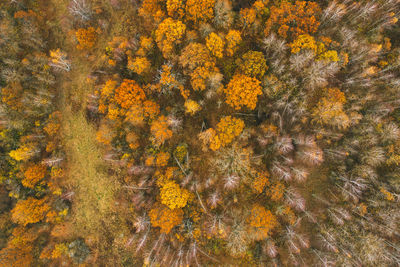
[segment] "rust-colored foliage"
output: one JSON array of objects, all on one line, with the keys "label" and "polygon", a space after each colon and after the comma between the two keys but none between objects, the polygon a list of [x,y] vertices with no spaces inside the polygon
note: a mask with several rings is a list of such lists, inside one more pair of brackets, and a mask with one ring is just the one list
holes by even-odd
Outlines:
[{"label": "rust-colored foliage", "polygon": [[252,188],[258,193],[262,193],[265,187],[265,186],[269,185],[269,173],[266,171],[265,171],[261,173],[260,172],[256,172],[256,175],[252,183]]},{"label": "rust-colored foliage", "polygon": [[183,219],[183,210],[181,209],[176,209],[172,210],[167,207],[168,206],[162,205],[157,205],[157,206],[150,210],[149,215],[151,223],[153,227],[160,227],[160,229],[161,233],[165,233],[168,234],[172,229],[173,228],[181,223]]},{"label": "rust-colored foliage", "polygon": [[185,47],[180,57],[180,63],[183,67],[188,69],[187,74],[189,74],[191,78],[191,84],[194,90],[199,91],[203,91],[206,87],[206,82],[209,77],[214,73],[219,72],[215,65],[215,60],[210,55],[205,45],[197,43],[192,43]]},{"label": "rust-colored foliage", "polygon": [[139,102],[139,103],[143,102],[146,98],[146,96],[142,88],[133,80],[124,79],[120,86],[115,90],[115,100],[122,108],[127,109],[131,108],[131,107]]},{"label": "rust-colored foliage", "polygon": [[139,15],[146,17],[151,17],[157,22],[158,22],[165,16],[165,12],[162,9],[164,1],[162,0],[143,0],[141,6],[139,10]]},{"label": "rust-colored foliage", "polygon": [[157,103],[150,100],[147,100],[142,103],[139,102],[131,106],[129,110],[127,111],[126,116],[126,120],[130,122],[134,125],[139,125],[143,123],[145,119],[152,119],[156,117],[159,113],[160,111],[159,106]]},{"label": "rust-colored foliage", "polygon": [[46,166],[39,164],[35,165],[33,165],[29,167],[28,168],[24,173],[24,179],[22,180],[22,184],[26,187],[31,188],[33,189],[37,183],[43,179],[45,177],[46,173]]},{"label": "rust-colored foliage", "polygon": [[37,237],[36,229],[33,228],[29,230],[21,226],[15,227],[6,247],[0,251],[0,266],[6,266],[21,267],[32,266],[33,260],[34,260],[33,253],[33,243]]},{"label": "rust-colored foliage", "polygon": [[270,197],[272,201],[277,201],[281,200],[284,194],[285,188],[285,187],[282,183],[278,182],[275,183],[268,187],[266,191],[266,195]]},{"label": "rust-colored foliage", "polygon": [[266,239],[269,235],[270,231],[278,225],[278,222],[276,218],[270,211],[265,209],[265,208],[258,204],[255,204],[250,212],[250,214],[248,218],[247,217],[247,222],[249,226],[249,230],[252,235],[254,235],[254,239],[259,240]]},{"label": "rust-colored foliage", "polygon": [[21,84],[18,82],[11,82],[13,83],[7,84],[9,85],[1,89],[1,101],[13,110],[17,110],[21,108],[22,106],[21,99],[23,91]]},{"label": "rust-colored foliage", "polygon": [[179,18],[179,19],[183,18],[183,17],[185,13],[185,6],[184,1],[180,0],[167,0],[166,2],[167,12],[170,17]]},{"label": "rust-colored foliage", "polygon": [[256,107],[259,95],[262,95],[262,89],[260,83],[260,81],[255,78],[250,77],[242,74],[236,74],[230,81],[226,87],[224,88],[224,92],[226,96],[226,103],[228,104],[236,110],[240,110],[244,106],[250,109],[250,110],[254,110]]},{"label": "rust-colored foliage", "polygon": [[170,156],[171,155],[167,152],[161,152],[157,154],[156,161],[156,166],[161,167],[163,167],[167,166]]},{"label": "rust-colored foliage", "polygon": [[93,47],[95,44],[97,40],[97,33],[95,28],[91,27],[90,27],[86,29],[82,28],[78,29],[75,34],[78,42],[77,48],[81,50],[85,49],[89,49]]},{"label": "rust-colored foliage", "polygon": [[312,33],[316,32],[319,26],[320,22],[318,21],[318,17],[321,11],[320,7],[316,2],[304,1],[297,1],[293,4],[288,1],[280,1],[278,5],[273,5],[270,9],[270,16],[266,23],[265,30],[265,35],[269,35],[270,31],[276,28],[277,33],[284,38],[288,37],[293,39],[302,34]]},{"label": "rust-colored foliage", "polygon": [[37,199],[29,197],[25,200],[19,200],[16,205],[11,212],[12,214],[12,220],[16,223],[22,224],[22,225],[26,226],[27,224],[39,222],[44,219],[47,213],[50,209],[50,206],[46,202],[48,201],[45,199]]}]

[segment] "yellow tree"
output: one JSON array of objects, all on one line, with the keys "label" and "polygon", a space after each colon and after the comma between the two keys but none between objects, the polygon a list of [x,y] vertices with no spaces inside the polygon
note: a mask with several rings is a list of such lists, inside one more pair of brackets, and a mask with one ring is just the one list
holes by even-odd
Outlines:
[{"label": "yellow tree", "polygon": [[137,57],[133,58],[130,56],[128,57],[128,61],[127,68],[140,75],[149,71],[151,67],[151,62],[145,57]]},{"label": "yellow tree", "polygon": [[167,18],[159,24],[155,32],[155,39],[159,48],[165,57],[169,57],[169,56],[173,49],[174,45],[178,44],[184,35],[186,30],[186,26],[181,21],[170,18]]},{"label": "yellow tree", "polygon": [[208,49],[212,55],[218,58],[222,58],[223,56],[224,43],[223,39],[216,34],[217,33],[211,32],[206,39],[206,45]]},{"label": "yellow tree", "polygon": [[191,77],[191,84],[194,90],[199,91],[203,91],[206,87],[206,82],[209,77],[213,74],[218,73],[218,69],[215,65],[215,59],[211,57],[205,45],[197,43],[191,43],[184,48],[179,60],[182,66]]},{"label": "yellow tree", "polygon": [[270,231],[278,225],[278,222],[275,216],[271,212],[260,205],[256,203],[251,210],[248,219],[247,217],[247,222],[249,226],[249,231],[252,236],[255,240],[261,240],[267,238],[269,235]]},{"label": "yellow tree", "polygon": [[207,22],[211,20],[214,16],[214,12],[215,0],[187,0],[186,3],[186,18],[187,20],[193,22],[197,26],[199,22]]},{"label": "yellow tree", "polygon": [[233,56],[236,51],[237,51],[238,47],[238,45],[242,42],[242,38],[240,32],[236,30],[229,30],[229,31],[225,37],[226,43],[226,54],[229,56]]},{"label": "yellow tree", "polygon": [[165,182],[160,189],[160,191],[161,203],[165,205],[172,210],[177,208],[181,208],[185,207],[191,195],[189,191],[185,189],[183,189],[177,184],[174,181],[170,180],[166,182]]},{"label": "yellow tree", "polygon": [[329,88],[324,90],[324,94],[320,100],[317,105],[312,111],[313,121],[319,124],[328,125],[342,129],[346,129],[350,124],[350,119],[343,110],[343,106],[346,101],[345,94],[337,88]]},{"label": "yellow tree", "polygon": [[264,75],[266,71],[268,68],[266,64],[266,60],[263,53],[262,52],[254,51],[247,51],[242,57],[242,58],[238,63],[241,73],[251,77],[253,77],[261,79]]},{"label": "yellow tree", "polygon": [[220,147],[224,147],[232,142],[243,130],[245,126],[243,120],[229,116],[221,118],[220,122],[218,123],[215,131],[211,132],[210,144],[210,148],[214,151],[218,150]]}]

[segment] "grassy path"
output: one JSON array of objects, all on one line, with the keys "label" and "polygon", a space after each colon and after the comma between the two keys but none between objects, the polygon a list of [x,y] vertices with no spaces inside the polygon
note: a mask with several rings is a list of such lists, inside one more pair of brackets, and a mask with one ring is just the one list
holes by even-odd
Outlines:
[{"label": "grassy path", "polygon": [[[87,121],[85,116],[87,95],[93,93],[93,88],[87,80],[101,56],[102,49],[93,49],[91,59],[88,58],[85,51],[77,50],[73,38],[68,33],[73,26],[66,22],[63,27],[65,39],[60,49],[67,53],[68,57],[72,62],[72,68],[70,72],[64,74],[60,77],[59,90],[59,108],[62,115],[62,128],[63,148],[66,154],[67,164],[65,185],[74,193],[70,220],[73,234],[78,237],[84,237],[91,246],[103,247],[107,239],[112,239],[112,234],[118,226],[115,222],[115,196],[119,188],[118,178],[107,173],[108,168],[103,159],[103,151],[96,141],[96,130],[94,125]],[[57,7],[57,18],[65,18],[69,1],[52,0]],[[100,35],[98,42],[101,48],[107,36]]]}]

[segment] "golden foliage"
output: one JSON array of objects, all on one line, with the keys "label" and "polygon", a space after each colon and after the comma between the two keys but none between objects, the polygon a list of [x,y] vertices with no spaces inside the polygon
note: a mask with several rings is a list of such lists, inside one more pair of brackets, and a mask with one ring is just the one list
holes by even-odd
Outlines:
[{"label": "golden foliage", "polygon": [[167,166],[170,156],[171,155],[167,152],[161,152],[157,154],[156,159],[156,166],[159,167],[163,167]]},{"label": "golden foliage", "polygon": [[165,233],[168,234],[172,229],[173,228],[181,223],[183,219],[183,213],[182,209],[176,209],[172,210],[167,207],[163,205],[157,205],[157,206],[150,210],[149,215],[151,223],[153,227],[160,227],[160,229],[161,233]]},{"label": "golden foliage", "polygon": [[223,39],[216,34],[216,33],[213,32],[207,36],[206,41],[206,45],[208,49],[212,55],[218,58],[222,58],[223,56],[224,43]]},{"label": "golden foliage", "polygon": [[183,189],[177,184],[173,181],[172,180],[165,183],[164,183],[160,189],[160,191],[161,203],[165,205],[169,208],[172,209],[181,208],[185,207],[191,195],[189,191],[185,189]]},{"label": "golden foliage", "polygon": [[9,154],[10,157],[17,161],[24,161],[30,159],[33,154],[32,152],[32,148],[30,146],[26,145],[23,145],[18,148],[18,149],[10,151]]},{"label": "golden foliage", "polygon": [[107,145],[111,144],[111,142],[115,136],[114,133],[110,127],[105,124],[101,124],[100,128],[99,129],[96,133],[96,140],[101,143]]},{"label": "golden foliage", "polygon": [[240,74],[236,74],[230,81],[226,87],[224,88],[224,92],[226,96],[226,103],[228,104],[236,110],[240,110],[244,105],[251,110],[255,110],[258,99],[258,95],[262,95],[262,89],[260,83],[260,81],[255,78],[249,77],[245,75]]},{"label": "golden foliage", "polygon": [[242,56],[242,60],[240,61],[239,62],[239,68],[242,74],[244,74],[248,76],[257,78],[261,78],[264,76],[265,72],[268,68],[266,64],[266,60],[263,53],[262,52],[254,51],[248,51]]},{"label": "golden foliage", "polygon": [[275,201],[279,201],[283,197],[285,188],[284,184],[280,183],[281,182],[277,182],[268,187],[266,191],[266,195],[271,198],[271,200]]},{"label": "golden foliage", "polygon": [[180,43],[180,41],[184,35],[186,30],[186,26],[181,21],[172,19],[173,18],[167,18],[159,24],[157,29],[155,32],[155,39],[159,48],[163,52],[164,57],[168,57],[172,51],[174,45]]},{"label": "golden foliage", "polygon": [[168,118],[162,115],[156,120],[152,122],[150,130],[152,134],[153,138],[153,143],[158,146],[161,145],[167,140],[172,137],[172,132],[168,127]]},{"label": "golden foliage", "polygon": [[190,100],[186,100],[184,104],[185,108],[185,112],[190,114],[193,115],[202,109],[201,108],[201,107],[196,101],[192,100],[188,99]]},{"label": "golden foliage", "polygon": [[140,75],[149,71],[151,67],[151,62],[145,57],[137,57],[133,58],[129,56],[128,59],[128,63],[127,68]]},{"label": "golden foliage", "polygon": [[291,43],[289,45],[291,48],[291,52],[295,54],[299,52],[304,49],[307,49],[312,51],[317,55],[318,55],[317,59],[319,60],[323,60],[336,62],[340,60],[338,56],[337,51],[333,50],[326,50],[325,43],[329,44],[330,42],[325,39],[327,38],[320,38],[324,41],[322,42],[318,42],[311,36],[307,34],[304,34],[300,35]]},{"label": "golden foliage", "polygon": [[16,205],[11,211],[12,215],[11,217],[14,222],[25,226],[31,223],[36,223],[44,219],[46,215],[46,213],[50,210],[50,206],[48,206],[46,199],[37,199],[29,197],[25,200],[19,200]]},{"label": "golden foliage", "polygon": [[213,135],[210,139],[210,148],[214,151],[218,150],[220,147],[224,147],[232,142],[236,136],[237,137],[243,130],[245,125],[244,124],[243,120],[229,116],[228,116],[221,118],[220,122],[217,125],[215,133],[210,133]]},{"label": "golden foliage", "polygon": [[256,172],[256,176],[253,181],[252,186],[253,190],[254,190],[258,193],[262,193],[264,189],[265,186],[269,185],[269,174],[267,171],[261,172],[263,173]]},{"label": "golden foliage", "polygon": [[240,32],[236,30],[229,30],[229,31],[225,37],[226,41],[226,54],[229,56],[233,56],[236,51],[237,51],[238,47],[238,45],[242,42],[242,38]]},{"label": "golden foliage", "polygon": [[343,106],[346,101],[345,94],[337,88],[328,88],[323,91],[324,94],[312,112],[313,120],[314,121],[320,124],[333,126],[344,129],[350,125],[350,119],[343,110]]},{"label": "golden foliage", "polygon": [[276,218],[270,211],[265,209],[265,208],[258,204],[255,204],[250,212],[250,214],[248,218],[247,219],[247,223],[249,224],[250,228],[250,233],[253,234],[255,239],[257,240],[261,240],[266,238],[269,236],[269,232],[278,225],[278,222]]},{"label": "golden foliage", "polygon": [[188,21],[192,21],[196,26],[200,22],[206,22],[210,20],[214,17],[214,12],[215,0],[187,0],[186,3],[186,18]]},{"label": "golden foliage", "polygon": [[167,0],[166,3],[168,16],[180,19],[182,19],[185,13],[185,5],[183,1],[181,0]]},{"label": "golden foliage", "polygon": [[317,43],[314,38],[308,34],[303,34],[301,35],[300,35],[291,43],[289,45],[291,48],[291,53],[295,54],[299,52],[303,49],[307,49],[311,50],[315,53],[317,53],[318,48]]},{"label": "golden foliage", "polygon": [[278,5],[273,5],[270,9],[270,16],[266,23],[265,31],[265,35],[269,35],[271,30],[275,25],[278,29],[277,32],[280,36],[284,38],[288,37],[293,39],[302,34],[312,33],[316,32],[318,28],[320,23],[317,19],[317,17],[321,11],[320,7],[316,2],[304,1],[297,1],[293,4],[288,1],[280,1]]},{"label": "golden foliage", "polygon": [[42,180],[45,176],[47,171],[46,166],[39,164],[35,165],[33,165],[29,167],[28,168],[24,173],[24,178],[22,181],[23,186],[33,189],[38,182]]}]

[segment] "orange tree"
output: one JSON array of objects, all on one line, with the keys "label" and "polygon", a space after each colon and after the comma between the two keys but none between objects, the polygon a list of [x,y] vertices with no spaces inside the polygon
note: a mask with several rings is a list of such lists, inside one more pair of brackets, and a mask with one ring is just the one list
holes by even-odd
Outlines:
[{"label": "orange tree", "polygon": [[39,222],[44,219],[47,213],[50,209],[50,206],[46,203],[46,199],[37,199],[30,197],[25,200],[19,200],[16,205],[11,212],[12,214],[12,220],[16,223],[26,226],[27,224]]},{"label": "orange tree", "polygon": [[150,221],[153,227],[160,227],[160,229],[161,233],[165,233],[168,234],[172,229],[174,227],[178,225],[182,222],[184,213],[183,210],[178,208],[173,210],[169,209],[167,206],[163,205],[156,204],[156,206],[151,209],[149,213]]},{"label": "orange tree", "polygon": [[24,179],[22,180],[22,184],[26,187],[31,188],[33,189],[35,185],[45,177],[46,173],[46,166],[38,164],[39,165],[33,165],[29,167],[28,168],[25,172],[24,175]]},{"label": "orange tree", "polygon": [[115,100],[122,108],[127,109],[136,104],[139,102],[139,103],[143,102],[146,98],[146,96],[142,88],[133,80],[124,79],[120,86],[115,90]]},{"label": "orange tree", "polygon": [[242,74],[236,74],[230,81],[226,87],[224,88],[224,92],[226,96],[226,103],[228,104],[236,110],[240,110],[244,106],[251,110],[255,110],[258,99],[258,95],[262,95],[262,89],[260,83],[260,81],[255,78],[250,77]]},{"label": "orange tree", "polygon": [[294,39],[301,34],[311,33],[315,33],[319,26],[320,22],[318,21],[318,17],[321,11],[320,7],[316,2],[306,1],[297,1],[293,4],[288,1],[279,1],[279,4],[271,6],[270,11],[270,16],[266,23],[264,31],[267,36],[272,29],[276,29],[277,32],[281,37],[286,38]]},{"label": "orange tree", "polygon": [[76,36],[78,43],[77,48],[81,50],[84,49],[88,49],[92,48],[95,44],[97,40],[97,33],[95,29],[96,28],[90,27],[86,29],[82,28],[81,28],[76,31]]}]

